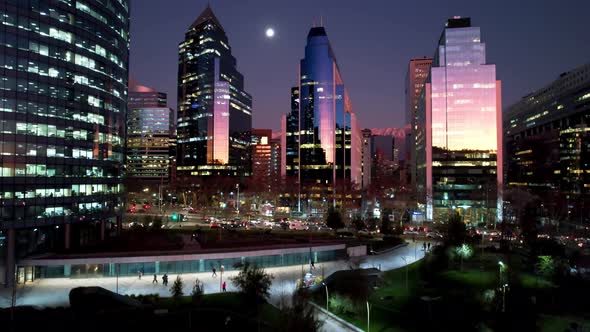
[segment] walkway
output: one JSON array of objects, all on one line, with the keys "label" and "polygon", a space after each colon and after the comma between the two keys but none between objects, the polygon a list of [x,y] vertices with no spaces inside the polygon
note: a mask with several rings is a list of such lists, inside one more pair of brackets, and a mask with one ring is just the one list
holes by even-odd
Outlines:
[{"label": "walkway", "polygon": [[[141,280],[137,276],[131,277],[106,277],[81,279],[59,278],[40,279],[34,282],[19,286],[17,293],[17,305],[29,305],[43,307],[69,306],[69,291],[76,287],[98,286],[125,295],[138,294],[158,294],[162,297],[170,297],[170,287],[177,275],[169,275],[169,286],[165,288],[162,284],[161,275],[158,275],[158,283],[152,283],[153,275],[144,275]],[[384,270],[394,269],[411,263],[423,257],[422,242],[418,241],[380,255],[361,257],[359,267],[364,268],[375,267]],[[308,265],[265,268],[267,272],[273,274],[274,278],[269,302],[278,306],[282,301],[290,302],[291,295],[295,289],[296,281],[309,269]],[[184,294],[190,294],[196,278],[203,282],[206,294],[221,292],[221,275],[219,270],[214,278],[211,273],[194,273],[181,275],[184,282]],[[336,271],[350,268],[349,262],[341,260],[337,261],[316,264],[316,274],[321,275],[322,271],[326,277]],[[0,289],[0,307],[10,307],[11,289]],[[236,290],[228,279],[237,275],[238,271],[223,272],[223,278],[226,282],[228,291]]]}]

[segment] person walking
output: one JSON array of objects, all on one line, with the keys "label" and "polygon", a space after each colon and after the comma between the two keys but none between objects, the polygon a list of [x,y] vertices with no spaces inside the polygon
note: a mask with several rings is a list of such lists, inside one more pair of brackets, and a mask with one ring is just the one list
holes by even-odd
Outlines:
[{"label": "person walking", "polygon": [[216,277],[216,270],[213,266],[212,271],[212,277]]},{"label": "person walking", "polygon": [[427,247],[427,245],[425,241],[423,244],[423,251],[426,251]]},{"label": "person walking", "polygon": [[157,276],[155,273],[153,276],[153,279],[152,283],[158,283]]},{"label": "person walking", "polygon": [[430,250],[431,245],[429,241],[427,244],[427,248],[429,252]]},{"label": "person walking", "polygon": [[141,280],[142,274],[140,270],[138,272],[138,279]]},{"label": "person walking", "polygon": [[226,292],[226,283],[227,282],[223,281],[222,286],[222,291],[225,292]]}]

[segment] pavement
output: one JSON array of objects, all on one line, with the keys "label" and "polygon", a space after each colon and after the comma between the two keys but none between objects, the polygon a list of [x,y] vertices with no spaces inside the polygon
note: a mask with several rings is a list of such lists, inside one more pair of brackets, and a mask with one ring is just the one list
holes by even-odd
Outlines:
[{"label": "pavement", "polygon": [[[58,278],[40,279],[34,282],[21,285],[17,288],[16,305],[28,305],[40,307],[60,307],[69,305],[69,291],[76,287],[98,286],[125,295],[138,294],[158,294],[162,297],[170,296],[169,289],[177,275],[171,273],[168,288],[162,285],[161,275],[158,275],[158,283],[153,283],[153,275],[144,275],[140,280],[137,276],[131,277],[105,277],[78,279]],[[404,266],[422,258],[424,254],[422,247],[423,241],[416,241],[383,254],[359,257],[354,260],[359,267],[364,268],[374,267],[389,270]],[[309,265],[302,265],[266,268],[265,270],[274,276],[269,302],[275,305],[289,303],[291,296],[296,286],[296,280],[309,270]],[[226,280],[227,291],[236,291],[229,278],[237,275],[238,271],[227,271],[222,274],[218,271],[216,277],[209,273],[193,273],[180,275],[184,282],[184,293],[190,295],[194,282],[197,278],[204,284],[205,294],[221,292],[221,281]],[[335,261],[315,264],[314,274],[327,276],[336,271],[352,268],[349,260],[339,260]],[[9,307],[11,302],[12,289],[0,289],[0,307]],[[323,329],[323,331],[342,331],[342,328],[333,328]],[[333,326],[331,322],[325,326]]]}]

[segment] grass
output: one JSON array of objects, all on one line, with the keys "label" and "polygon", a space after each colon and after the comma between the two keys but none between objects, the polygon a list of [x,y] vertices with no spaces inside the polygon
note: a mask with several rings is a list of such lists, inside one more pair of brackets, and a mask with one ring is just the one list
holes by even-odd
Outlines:
[{"label": "grass", "polygon": [[440,274],[442,278],[452,282],[453,283],[461,284],[465,286],[482,289],[483,288],[492,288],[496,286],[498,278],[497,272],[484,271],[471,269],[469,270],[465,269],[464,271],[458,271],[454,270],[446,271]]},{"label": "grass", "polygon": [[520,276],[523,287],[532,289],[536,289],[549,288],[554,287],[554,285],[551,281],[544,279],[546,278],[541,277],[531,274],[526,273],[522,273]]},{"label": "grass", "polygon": [[587,331],[590,327],[590,321],[579,317],[567,316],[561,316],[541,315],[539,319],[537,324],[540,332],[557,332],[566,331],[569,326],[572,322],[578,323],[578,327],[580,331]]}]

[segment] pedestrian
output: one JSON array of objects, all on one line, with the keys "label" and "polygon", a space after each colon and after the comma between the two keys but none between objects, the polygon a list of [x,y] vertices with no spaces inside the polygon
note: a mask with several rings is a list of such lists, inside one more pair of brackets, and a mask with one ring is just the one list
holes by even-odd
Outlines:
[{"label": "pedestrian", "polygon": [[223,281],[222,286],[222,291],[225,292],[226,292],[226,283],[227,282]]},{"label": "pedestrian", "polygon": [[315,270],[315,266],[313,261],[311,261],[311,266],[312,270]]},{"label": "pedestrian", "polygon": [[423,244],[423,250],[426,251],[427,245],[425,241]]},{"label": "pedestrian", "polygon": [[212,271],[212,277],[216,277],[216,270],[213,266]]},{"label": "pedestrian", "polygon": [[142,274],[140,269],[138,272],[138,279],[141,280]]},{"label": "pedestrian", "polygon": [[162,278],[163,282],[163,285],[166,286],[167,286],[168,282],[168,279],[167,274],[164,274]]},{"label": "pedestrian", "polygon": [[152,283],[158,283],[157,276],[155,273],[153,276],[153,279]]},{"label": "pedestrian", "polygon": [[429,241],[427,244],[428,251],[430,251],[430,249],[431,245]]}]

